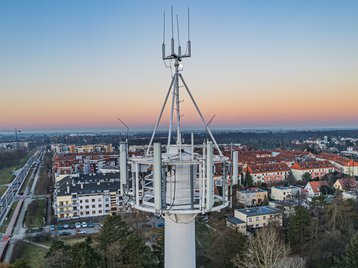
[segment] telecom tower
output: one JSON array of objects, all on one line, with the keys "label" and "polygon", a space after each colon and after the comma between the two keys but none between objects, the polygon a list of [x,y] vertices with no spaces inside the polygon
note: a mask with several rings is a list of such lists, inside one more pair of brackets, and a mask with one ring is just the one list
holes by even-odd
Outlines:
[{"label": "telecom tower", "polygon": [[[128,202],[136,209],[153,213],[159,217],[163,217],[165,222],[165,267],[169,268],[190,268],[196,266],[195,242],[195,219],[198,214],[203,214],[213,211],[218,211],[226,207],[229,203],[226,171],[228,159],[223,156],[194,98],[181,73],[181,62],[183,58],[191,57],[191,46],[189,30],[189,8],[188,12],[188,37],[186,53],[182,54],[179,38],[179,28],[177,15],[178,47],[175,52],[173,29],[173,9],[171,9],[171,24],[172,28],[171,49],[170,55],[166,55],[165,44],[165,12],[164,16],[164,28],[162,50],[162,60],[174,61],[175,70],[155,127],[145,156],[128,158],[128,147],[127,142],[120,142],[120,161],[121,193],[129,198]],[[203,141],[203,144],[197,146],[201,153],[195,152],[194,137],[192,133],[191,138],[191,144],[184,144],[181,131],[180,88],[185,88],[196,110],[200,117],[204,127],[210,137],[210,141]],[[159,143],[153,143],[154,138],[170,95],[171,95],[170,119],[168,131],[168,142],[163,146]],[[214,170],[221,165],[223,171],[221,176],[214,179]],[[176,142],[172,145],[172,128],[175,121],[176,125]],[[214,194],[215,185],[220,186],[222,194]],[[218,154],[214,156],[214,146]]]}]

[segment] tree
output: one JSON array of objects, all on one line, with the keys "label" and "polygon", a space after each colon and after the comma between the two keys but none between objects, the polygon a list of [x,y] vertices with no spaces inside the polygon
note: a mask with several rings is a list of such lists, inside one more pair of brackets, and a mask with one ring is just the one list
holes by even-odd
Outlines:
[{"label": "tree", "polygon": [[254,186],[254,185],[253,179],[249,171],[246,171],[245,178],[245,185],[246,187],[250,187]]},{"label": "tree", "polygon": [[71,247],[71,254],[73,262],[74,267],[83,268],[93,268],[97,267],[100,263],[101,257],[95,250],[95,249],[91,247],[92,241],[91,237],[87,237],[85,241],[77,243],[76,243],[72,246]]},{"label": "tree", "polygon": [[243,255],[238,254],[233,258],[233,262],[236,267],[245,267],[249,268],[254,267],[261,268],[284,267],[283,264],[288,257],[289,252],[289,248],[285,244],[283,240],[281,239],[277,230],[274,226],[269,226],[258,231],[257,235],[249,239],[247,251]]},{"label": "tree", "polygon": [[22,259],[16,259],[14,263],[9,266],[11,268],[31,268],[26,260]]},{"label": "tree", "polygon": [[309,238],[310,222],[310,218],[309,211],[305,208],[301,206],[300,206],[296,208],[294,215],[293,215],[289,218],[288,223],[287,238],[290,245],[294,252],[300,252],[304,251],[304,246],[308,240]]},{"label": "tree", "polygon": [[290,171],[288,175],[285,180],[286,180],[286,182],[290,185],[296,185],[297,183],[297,182],[294,176],[293,175],[292,171]]},{"label": "tree", "polygon": [[129,229],[128,225],[124,222],[120,216],[116,215],[112,216],[108,216],[105,221],[102,229],[97,239],[99,248],[101,251],[104,261],[104,267],[154,267],[158,262],[158,260],[149,247],[145,245],[143,239],[136,233]]},{"label": "tree", "polygon": [[337,268],[338,267],[358,267],[358,233],[356,233],[352,238],[346,248],[345,254],[344,255],[341,260],[338,260]]},{"label": "tree", "polygon": [[70,250],[70,246],[65,244],[63,241],[58,240],[54,240],[49,250],[45,256],[47,264],[46,267],[57,268],[69,267],[73,267],[72,258]]},{"label": "tree", "polygon": [[302,175],[302,179],[306,181],[310,181],[312,178],[311,174],[308,172],[306,172]]}]

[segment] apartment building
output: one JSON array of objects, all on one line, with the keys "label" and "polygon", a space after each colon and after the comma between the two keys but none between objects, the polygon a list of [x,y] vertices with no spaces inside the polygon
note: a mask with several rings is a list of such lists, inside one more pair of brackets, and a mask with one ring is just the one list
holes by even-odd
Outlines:
[{"label": "apartment building", "polygon": [[333,165],[335,170],[340,173],[343,174],[341,173],[351,176],[358,176],[358,162],[348,158],[333,154],[329,153],[321,153],[315,158],[318,160],[324,160],[328,161]]},{"label": "apartment building", "polygon": [[122,205],[122,198],[119,194],[120,181],[119,178],[119,173],[107,173],[109,174],[82,175],[75,177],[68,176],[55,183],[54,200],[54,211],[59,220],[65,220],[75,218],[95,217],[100,216],[109,215],[117,212]]},{"label": "apartment building", "polygon": [[325,160],[326,161],[312,161],[298,162],[292,165],[291,168],[292,173],[296,180],[302,180],[303,176],[305,173],[309,173],[312,179],[317,177],[320,178],[324,176],[326,174],[334,172],[334,167],[330,162]]},{"label": "apartment building", "polygon": [[249,164],[245,170],[244,169],[245,174],[248,171],[251,175],[255,184],[262,183],[272,184],[273,183],[285,180],[285,178],[289,175],[290,169],[285,163],[275,163],[271,164]]},{"label": "apartment building", "polygon": [[251,188],[249,189],[237,191],[237,198],[238,202],[246,206],[250,206],[259,205],[264,201],[268,199],[268,192],[265,190],[258,188]]},{"label": "apartment building", "polygon": [[301,188],[297,186],[273,186],[275,187],[271,187],[271,198],[274,200],[283,200],[292,199],[300,195],[301,193]]}]

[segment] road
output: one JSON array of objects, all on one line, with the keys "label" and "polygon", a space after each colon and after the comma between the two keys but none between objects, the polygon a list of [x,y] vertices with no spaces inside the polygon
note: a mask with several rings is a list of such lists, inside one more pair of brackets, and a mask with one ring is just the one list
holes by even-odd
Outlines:
[{"label": "road", "polygon": [[[39,173],[39,167],[43,159],[44,151],[44,147],[38,151],[30,158],[22,169],[20,173],[15,178],[8,189],[4,194],[1,199],[2,205],[1,219],[1,223],[3,222],[5,217],[8,213],[8,211],[14,201],[19,200],[8,226],[5,234],[0,244],[0,257],[5,261],[9,261],[11,256],[14,243],[11,243],[11,236],[15,234],[23,239],[25,232],[25,230],[22,225],[24,218],[25,212],[29,203],[31,202],[30,196],[31,192],[28,188],[29,188],[29,184],[32,180],[37,181],[36,177]],[[18,193],[28,174],[32,170],[31,176],[27,183],[25,191],[23,196],[19,196]]]},{"label": "road", "polygon": [[0,226],[6,217],[13,202],[19,200],[18,193],[28,174],[33,167],[38,167],[39,163],[41,163],[44,152],[43,148],[35,152],[28,160],[21,170],[10,184],[5,193],[1,196],[0,203]]}]

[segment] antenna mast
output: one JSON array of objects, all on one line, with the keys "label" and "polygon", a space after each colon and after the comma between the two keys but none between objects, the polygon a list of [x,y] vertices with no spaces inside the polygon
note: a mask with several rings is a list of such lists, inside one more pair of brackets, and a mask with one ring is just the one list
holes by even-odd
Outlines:
[{"label": "antenna mast", "polygon": [[[221,150],[217,144],[215,139],[211,132],[209,126],[203,116],[193,96],[184,80],[184,79],[180,71],[182,71],[182,67],[181,63],[182,59],[191,57],[190,25],[189,8],[187,12],[188,34],[186,53],[182,55],[181,51],[179,29],[179,19],[177,14],[176,17],[177,26],[178,48],[178,53],[175,53],[174,28],[173,9],[171,5],[171,28],[172,32],[171,43],[171,54],[167,55],[166,53],[165,38],[165,12],[163,12],[163,34],[162,53],[162,57],[163,61],[169,60],[170,61],[174,60],[174,64],[175,70],[169,90],[168,94],[170,93],[172,94],[172,102],[170,114],[170,119],[168,131],[168,135],[167,152],[169,152],[171,141],[171,133],[173,125],[173,118],[174,112],[176,115],[176,127],[177,131],[176,144],[181,146],[182,142],[181,127],[181,118],[182,116],[180,112],[180,90],[181,84],[185,88],[191,99],[201,119],[203,125],[209,135],[221,157],[222,155]],[[147,155],[149,155],[150,149],[161,118],[168,99],[168,95],[167,96],[164,103],[157,123],[154,129],[149,145],[147,149]]]}]

